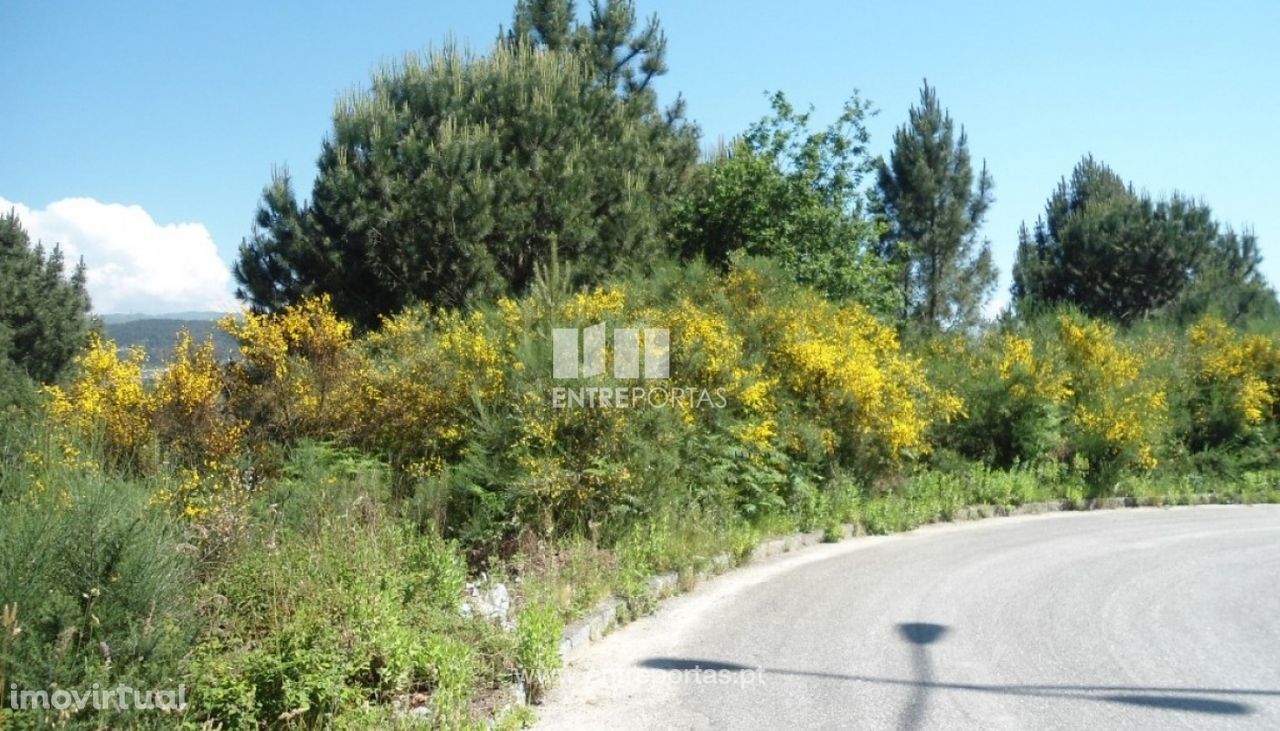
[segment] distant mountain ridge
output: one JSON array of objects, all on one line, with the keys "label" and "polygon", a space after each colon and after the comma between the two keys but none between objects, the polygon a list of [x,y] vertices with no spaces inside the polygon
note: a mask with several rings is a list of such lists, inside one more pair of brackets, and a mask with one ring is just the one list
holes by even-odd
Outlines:
[{"label": "distant mountain ridge", "polygon": [[180,312],[154,314],[132,313],[110,313],[95,316],[102,320],[104,324],[113,325],[142,320],[171,320],[194,321],[215,321],[231,313],[212,311],[184,311]]},{"label": "distant mountain ridge", "polygon": [[179,314],[216,314],[217,317],[185,318],[173,316],[144,316],[139,318],[113,321],[103,317],[105,335],[116,343],[122,352],[134,347],[142,347],[147,354],[149,365],[156,366],[171,360],[177,337],[181,331],[186,330],[198,344],[212,336],[218,359],[223,361],[240,357],[240,352],[237,343],[231,336],[216,327],[215,320],[224,317],[226,313],[174,313]]}]

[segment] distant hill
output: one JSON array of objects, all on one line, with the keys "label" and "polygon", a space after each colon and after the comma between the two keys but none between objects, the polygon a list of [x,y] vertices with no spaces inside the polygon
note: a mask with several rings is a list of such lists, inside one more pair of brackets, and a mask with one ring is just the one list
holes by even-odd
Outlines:
[{"label": "distant hill", "polygon": [[179,312],[156,314],[126,313],[117,313],[97,315],[105,324],[112,325],[141,320],[181,320],[204,321],[216,321],[229,313],[210,311],[185,311]]},{"label": "distant hill", "polygon": [[216,327],[213,318],[144,318],[113,322],[106,317],[129,317],[125,316],[104,316],[104,330],[107,337],[116,342],[123,352],[134,346],[140,346],[147,352],[149,364],[155,366],[170,361],[178,333],[185,328],[198,344],[212,335],[218,359],[223,361],[239,357],[239,349],[234,339]]}]

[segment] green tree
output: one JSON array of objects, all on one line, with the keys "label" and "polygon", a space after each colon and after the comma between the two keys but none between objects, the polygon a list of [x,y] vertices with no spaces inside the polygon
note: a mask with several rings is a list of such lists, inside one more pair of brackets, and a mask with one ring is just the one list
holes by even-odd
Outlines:
[{"label": "green tree", "polygon": [[563,3],[520,3],[514,27],[487,56],[472,56],[451,47],[386,68],[374,76],[372,89],[341,101],[335,113],[333,133],[323,146],[311,200],[299,205],[285,173],[278,173],[264,191],[251,236],[243,242],[235,270],[240,296],[258,309],[273,310],[316,292],[331,293],[336,311],[370,328],[383,316],[418,300],[457,307],[500,294],[527,291],[537,265],[547,263],[554,248],[572,267],[580,285],[661,255],[676,195],[683,189],[696,157],[696,131],[681,120],[678,109],[660,111],[649,81],[662,71],[663,38],[654,22],[636,34],[631,3],[594,4],[590,24],[579,27]]},{"label": "green tree", "polygon": [[253,232],[241,245],[238,260],[233,267],[233,273],[238,283],[237,295],[260,310],[273,311],[286,307],[303,296],[315,293],[319,284],[318,277],[327,270],[326,262],[319,260],[320,248],[311,244],[310,237],[314,231],[307,213],[296,200],[288,170],[273,170],[271,182],[265,187],[254,219]]},{"label": "green tree", "polygon": [[675,235],[684,257],[700,256],[723,267],[734,252],[772,258],[797,281],[819,288],[835,298],[852,298],[886,315],[892,310],[893,273],[875,254],[881,228],[867,216],[861,180],[872,169],[867,150],[869,136],[864,124],[870,105],[855,95],[845,105],[840,118],[823,132],[810,130],[810,112],[798,113],[780,91],[771,97],[773,112],[750,127],[747,132],[700,166],[678,220]]},{"label": "green tree", "polygon": [[1275,291],[1268,285],[1259,268],[1262,259],[1255,234],[1249,229],[1240,234],[1228,229],[1214,241],[1209,255],[1197,270],[1193,281],[1170,303],[1161,310],[1161,314],[1181,326],[1185,326],[1207,314],[1212,314],[1231,324],[1239,326],[1254,320],[1280,320],[1280,306]]},{"label": "green tree", "polygon": [[547,50],[572,52],[586,59],[598,84],[617,91],[624,99],[651,95],[651,81],[667,72],[665,57],[667,40],[656,15],[651,16],[642,28],[638,28],[635,6],[633,0],[591,0],[587,24],[576,23],[575,3],[571,0],[518,0],[512,29],[505,37],[506,43],[515,44],[526,42]]},{"label": "green tree", "polygon": [[90,304],[85,285],[85,268],[82,260],[68,278],[64,270],[64,259],[60,248],[56,246],[48,253],[39,242],[33,246],[14,210],[0,218],[0,353],[7,353],[6,360],[37,382],[52,383],[62,374],[87,337]]},{"label": "green tree", "polygon": [[978,240],[978,230],[992,201],[993,181],[984,164],[975,178],[964,130],[956,134],[954,121],[939,103],[935,90],[926,81],[921,91],[919,104],[910,109],[908,122],[897,130],[889,160],[879,159],[876,209],[891,222],[882,240],[882,256],[900,267],[901,314],[932,328],[967,325],[976,322],[997,277],[988,242]]},{"label": "green tree", "polygon": [[1069,302],[1088,314],[1124,323],[1157,314],[1166,314],[1184,323],[1210,310],[1231,320],[1276,313],[1275,296],[1256,269],[1261,260],[1255,236],[1248,232],[1241,236],[1215,223],[1210,206],[1178,194],[1158,201],[1138,192],[1105,164],[1088,155],[1075,167],[1070,180],[1063,179],[1047,203],[1045,214],[1030,232],[1022,226],[1013,274],[1013,297],[1019,312],[1027,314]]}]

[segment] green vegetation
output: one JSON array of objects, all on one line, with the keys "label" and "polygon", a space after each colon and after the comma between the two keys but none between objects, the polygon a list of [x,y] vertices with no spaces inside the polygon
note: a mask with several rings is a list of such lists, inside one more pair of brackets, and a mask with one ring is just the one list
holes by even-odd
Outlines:
[{"label": "green vegetation", "polygon": [[457,547],[386,512],[386,468],[366,458],[310,444],[298,448],[284,478],[250,506],[251,525],[202,592],[210,629],[193,652],[191,679],[196,715],[219,718],[226,728],[255,728],[282,720],[305,726],[321,724],[357,728],[390,720],[393,700],[429,694],[437,723],[451,726],[465,719],[472,688],[498,684],[512,653],[509,640],[493,627],[463,619],[457,612],[467,574]]},{"label": "green vegetation", "polygon": [[[236,272],[252,311],[217,324],[239,355],[226,363],[212,339],[179,333],[163,367],[89,330],[81,272],[64,279],[60,258],[32,248],[11,214],[0,226],[0,688],[187,688],[186,709],[151,713],[0,711],[0,726],[207,728],[516,728],[530,712],[511,708],[516,680],[535,702],[556,677],[562,628],[610,594],[624,599],[623,616],[651,611],[650,577],[675,571],[683,588],[771,536],[804,529],[836,540],[847,523],[878,534],[951,518],[970,505],[992,514],[1027,502],[1132,497],[1142,504],[1280,500],[1280,306],[1258,275],[1255,239],[1220,230],[1203,204],[1140,197],[1101,164],[1088,159],[1051,199],[1046,222],[1024,238],[1016,273],[1016,311],[993,323],[975,317],[992,282],[988,252],[976,235],[991,193],[990,175],[973,171],[966,142],[927,85],[887,160],[873,161],[864,122],[869,106],[855,94],[833,126],[819,131],[779,93],[770,114],[716,154],[695,162],[696,130],[655,102],[666,42],[656,20],[640,25],[630,1],[597,2],[582,23],[565,0],[524,1],[488,56],[446,49],[378,73],[370,90],[340,103],[310,202],[298,204],[284,175],[270,184]],[[670,377],[639,380],[611,369],[586,379],[553,379],[552,329],[600,325],[610,333],[648,327],[668,330]],[[562,392],[601,388],[614,407],[575,406]],[[608,337],[605,360],[616,363],[620,340]],[[877,170],[877,192],[862,185]]]},{"label": "green vegetation", "polygon": [[[146,385],[138,364],[99,339],[80,357],[76,376],[13,412],[25,421],[6,436],[5,519],[5,603],[23,630],[5,650],[7,672],[27,683],[183,683],[192,690],[181,723],[221,722],[225,728],[410,724],[462,727],[503,712],[516,677],[535,701],[555,678],[561,627],[610,593],[623,597],[631,614],[652,609],[647,577],[674,570],[685,587],[721,553],[740,558],[767,535],[815,529],[834,539],[846,522],[880,534],[952,517],[969,504],[997,510],[1034,501],[1133,496],[1148,504],[1175,504],[1213,493],[1222,501],[1280,499],[1273,444],[1279,423],[1280,337],[1236,331],[1218,319],[1126,330],[1072,311],[902,345],[893,329],[857,303],[832,301],[769,260],[734,257],[723,273],[695,264],[671,265],[585,292],[542,278],[529,295],[463,313],[411,307],[360,338],[320,300],[224,323],[245,355],[224,366],[187,340],[172,363]],[[555,408],[546,329],[604,321],[610,328],[645,320],[670,328],[672,378],[659,384],[720,394],[723,408],[638,403],[628,408]],[[500,584],[513,603],[495,614],[478,608]],[[590,382],[607,389],[633,385],[606,375]]]},{"label": "green vegetation", "polygon": [[840,117],[828,129],[816,132],[809,129],[810,112],[798,113],[781,92],[772,96],[773,113],[753,125],[743,136],[700,167],[676,222],[676,238],[685,259],[699,257],[723,267],[734,252],[772,258],[798,281],[821,290],[833,298],[858,300],[877,312],[888,314],[896,304],[889,295],[894,269],[877,255],[876,245],[881,225],[866,216],[868,205],[860,185],[872,165],[867,150],[869,135],[863,123],[870,106],[855,95],[846,104]]},{"label": "green vegetation", "polygon": [[[202,627],[190,599],[197,571],[184,542],[187,529],[148,504],[154,484],[102,472],[90,452],[77,443],[53,441],[40,415],[12,409],[0,418],[0,459],[6,467],[0,476],[0,593],[6,616],[0,640],[0,682],[28,689],[47,689],[51,683],[77,688],[122,683],[141,688],[175,688],[182,680],[181,670],[184,657]],[[32,728],[57,718],[57,712],[0,714],[8,728]]]}]

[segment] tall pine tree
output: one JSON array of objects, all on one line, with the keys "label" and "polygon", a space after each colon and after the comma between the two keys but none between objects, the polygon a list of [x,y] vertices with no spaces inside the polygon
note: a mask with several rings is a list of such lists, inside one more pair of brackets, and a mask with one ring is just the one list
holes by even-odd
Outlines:
[{"label": "tall pine tree", "polygon": [[33,246],[14,210],[0,218],[0,345],[7,353],[7,360],[31,378],[41,383],[52,383],[62,374],[87,337],[90,304],[85,285],[85,267],[81,261],[68,278],[65,273],[63,255],[57,245],[48,253],[39,242]]},{"label": "tall pine tree", "polygon": [[272,310],[313,292],[330,293],[336,310],[364,326],[375,326],[380,316],[417,301],[455,306],[530,287],[537,264],[547,262],[553,250],[574,263],[580,284],[650,260],[662,250],[676,194],[681,191],[696,159],[696,132],[681,120],[678,108],[660,111],[650,81],[664,71],[664,40],[655,20],[637,30],[633,5],[627,0],[593,3],[590,21],[576,24],[570,2],[550,0],[518,4],[514,26],[487,56],[478,57],[450,48],[378,72],[371,89],[339,103],[332,135],[324,142],[310,202],[298,204],[285,173],[266,186],[251,236],[243,243],[235,272],[241,297],[259,309]]},{"label": "tall pine tree", "polygon": [[[505,37],[506,42],[513,44],[526,42],[547,50],[572,52],[586,59],[597,82],[605,88],[615,89],[624,99],[648,95],[653,79],[668,72],[665,60],[667,40],[656,15],[651,16],[639,29],[633,0],[591,0],[588,21],[582,25],[575,21],[576,12],[573,0],[518,0],[512,29]],[[675,116],[680,108],[678,102],[671,112]]]},{"label": "tall pine tree", "polygon": [[992,200],[993,181],[984,165],[975,177],[963,127],[957,136],[954,121],[940,105],[934,89],[924,82],[918,106],[911,107],[908,123],[896,131],[890,160],[878,159],[878,211],[888,218],[890,225],[882,240],[882,256],[900,267],[902,314],[932,329],[972,324],[980,318],[982,306],[997,278],[988,242],[978,240],[979,229]]},{"label": "tall pine tree", "polygon": [[1175,300],[1163,309],[1163,313],[1178,324],[1184,326],[1206,314],[1213,314],[1234,325],[1242,325],[1249,320],[1280,319],[1280,300],[1259,269],[1262,259],[1256,235],[1247,228],[1241,235],[1227,228],[1215,241],[1207,261],[1200,266],[1191,285],[1185,288]]}]

